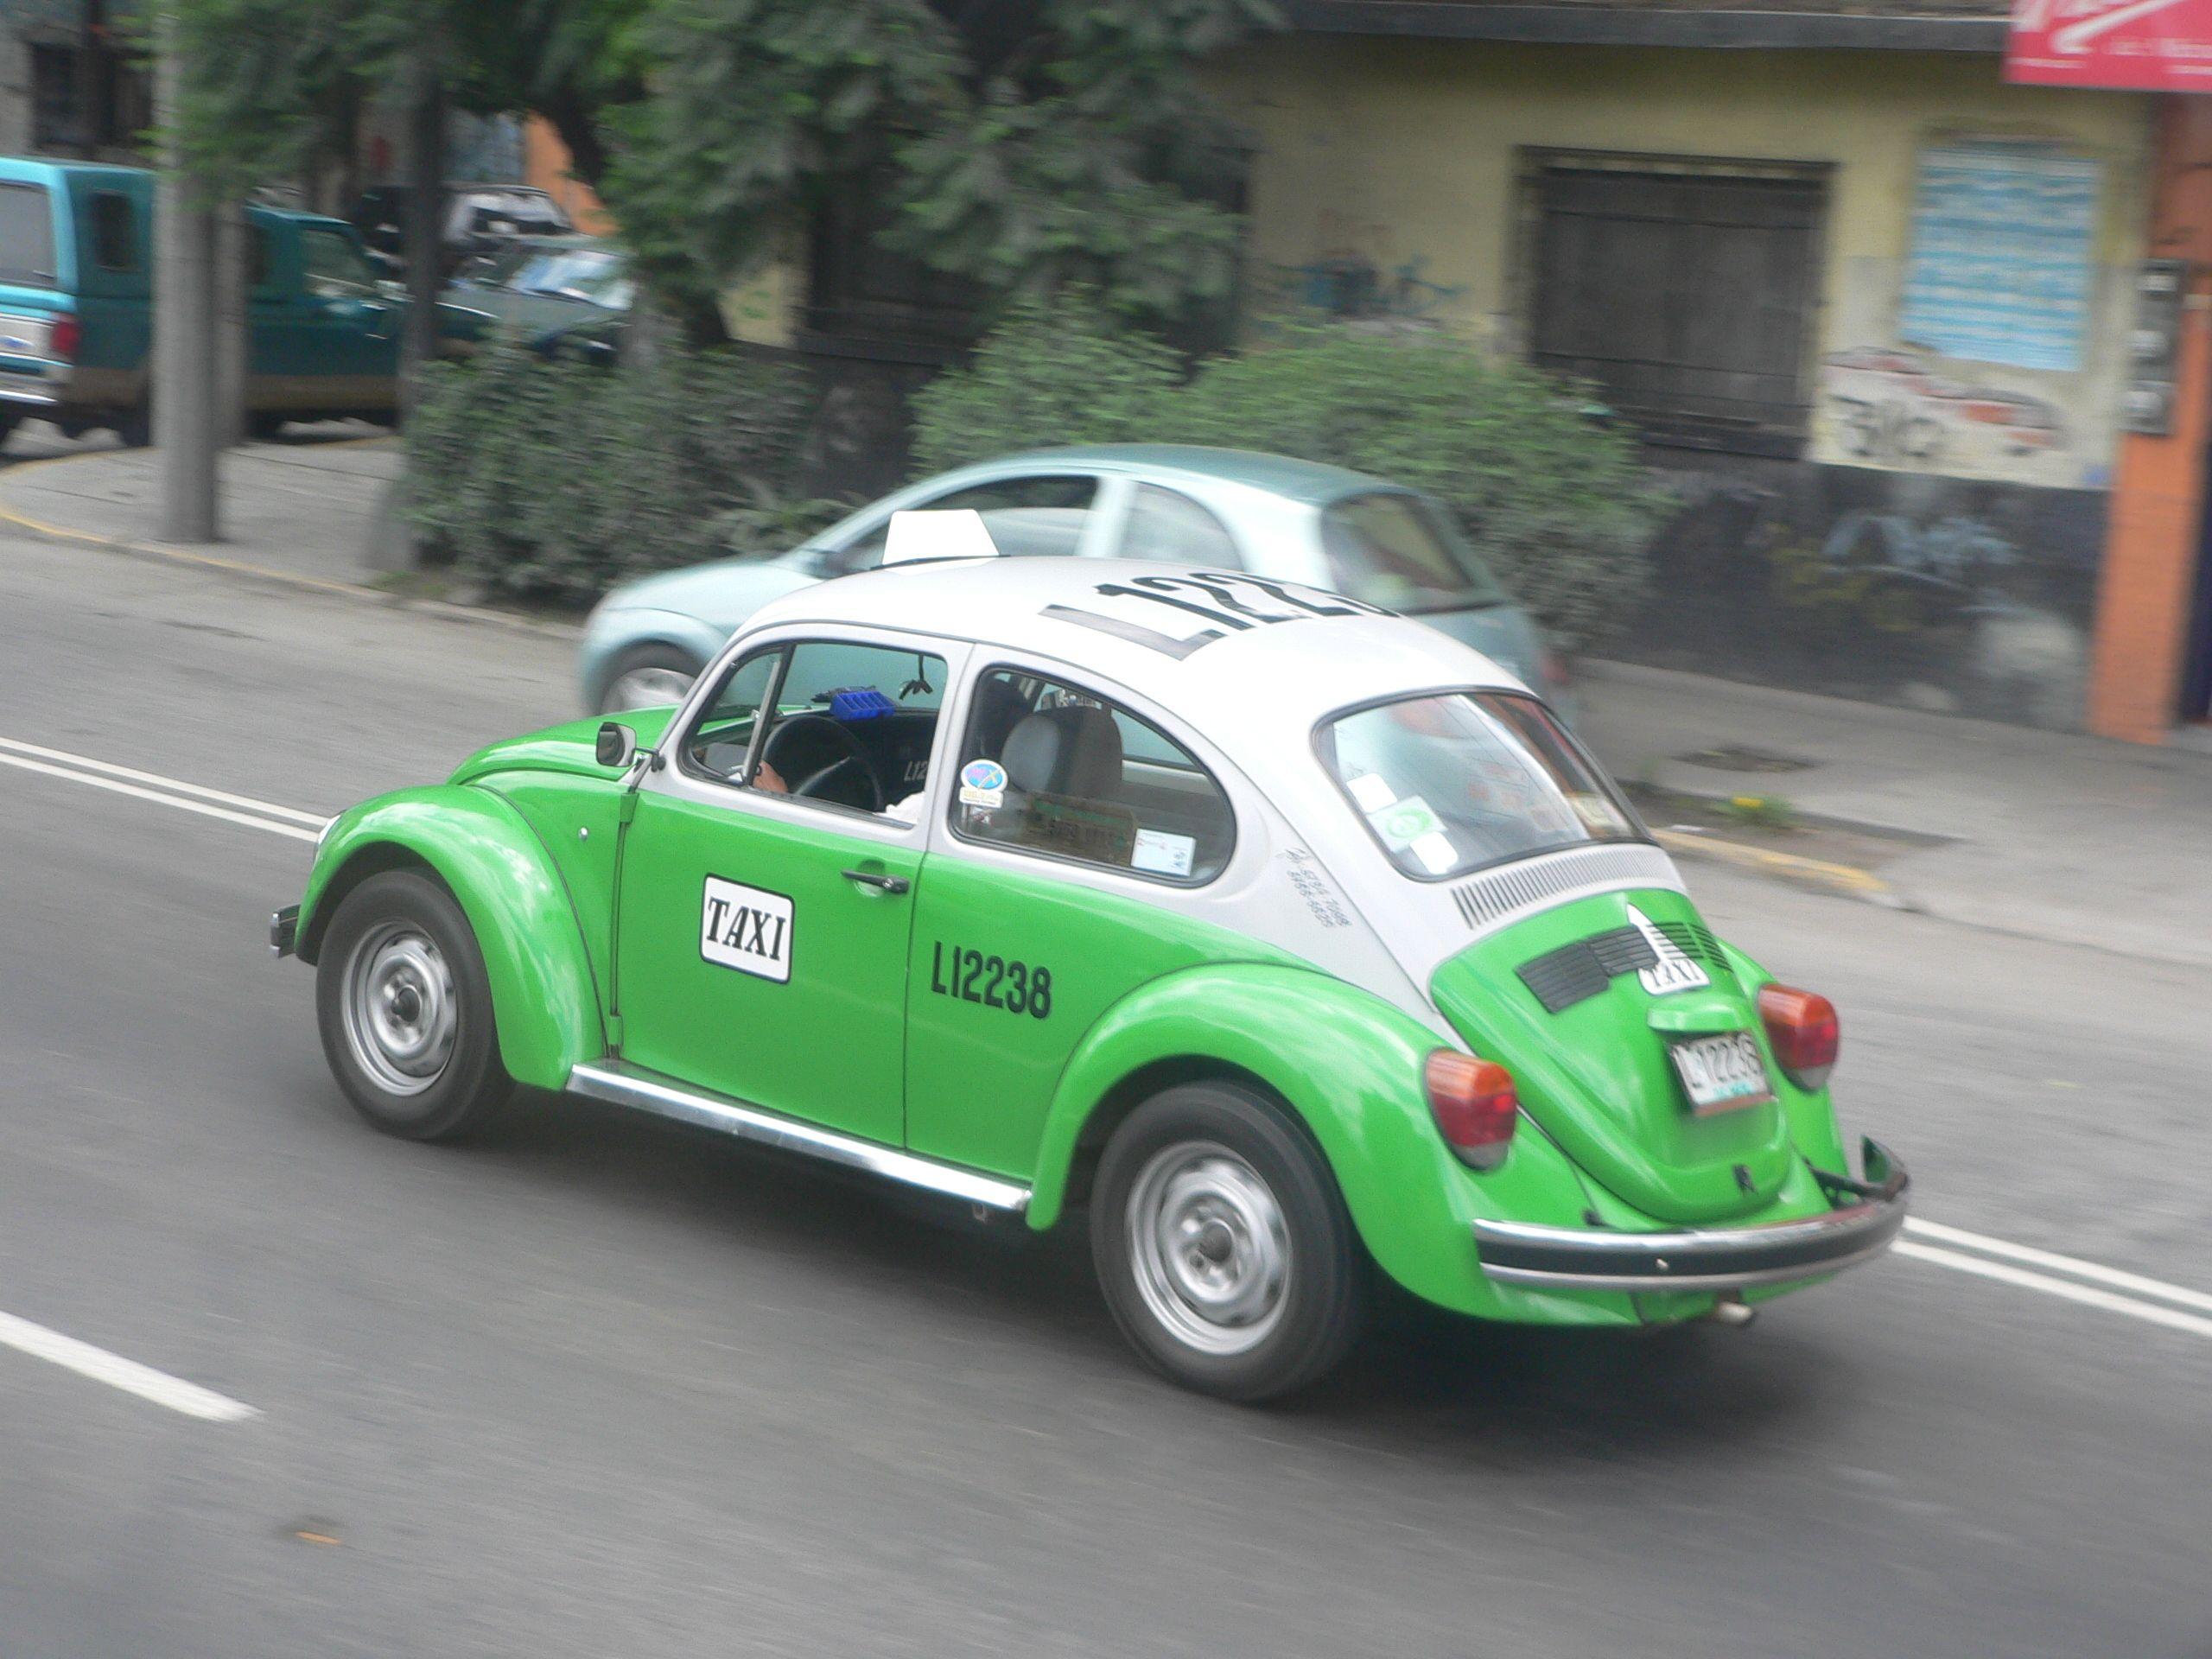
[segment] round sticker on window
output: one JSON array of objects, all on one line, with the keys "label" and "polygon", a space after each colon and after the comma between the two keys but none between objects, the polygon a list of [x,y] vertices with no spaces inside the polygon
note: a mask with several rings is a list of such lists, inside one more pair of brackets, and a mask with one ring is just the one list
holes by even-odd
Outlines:
[{"label": "round sticker on window", "polygon": [[1006,771],[998,762],[986,758],[980,758],[968,763],[960,772],[958,799],[961,804],[982,808],[997,808],[1003,804],[1003,793],[1007,781]]}]

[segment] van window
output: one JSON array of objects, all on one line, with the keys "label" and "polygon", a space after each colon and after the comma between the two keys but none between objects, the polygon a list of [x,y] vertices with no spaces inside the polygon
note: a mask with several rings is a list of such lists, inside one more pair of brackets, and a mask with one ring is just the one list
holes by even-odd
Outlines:
[{"label": "van window", "polygon": [[47,188],[33,183],[0,182],[0,281],[37,286],[52,286],[57,279],[51,207]]},{"label": "van window", "polygon": [[328,229],[308,228],[302,230],[300,239],[306,288],[310,295],[323,299],[355,298],[375,293],[376,276],[364,256],[351,238]]},{"label": "van window", "polygon": [[135,271],[139,266],[136,220],[130,200],[120,192],[99,192],[90,198],[94,259],[101,270],[121,272]]}]

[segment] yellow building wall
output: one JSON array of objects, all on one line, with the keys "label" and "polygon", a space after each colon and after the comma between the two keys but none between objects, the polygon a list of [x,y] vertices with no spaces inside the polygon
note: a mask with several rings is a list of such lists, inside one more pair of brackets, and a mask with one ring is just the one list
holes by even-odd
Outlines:
[{"label": "yellow building wall", "polygon": [[[1808,350],[1808,382],[1822,382],[1824,356],[1898,342],[1895,326],[1922,149],[1956,138],[2044,138],[2103,164],[2094,299],[2081,369],[2060,374],[1931,359],[1934,372],[2054,405],[2067,431],[2063,454],[1961,461],[1949,470],[2029,482],[2097,485],[2109,462],[2151,166],[2151,101],[2146,96],[2005,86],[1996,58],[1980,54],[1620,48],[1287,35],[1262,41],[1217,72],[1217,86],[1255,137],[1249,249],[1256,286],[1325,258],[1363,258],[1385,277],[1412,264],[1424,283],[1417,301],[1436,321],[1508,350],[1517,347],[1514,272],[1523,146],[1831,164],[1820,312]],[[1882,466],[1859,451],[1832,398],[1817,395],[1809,458]]]}]

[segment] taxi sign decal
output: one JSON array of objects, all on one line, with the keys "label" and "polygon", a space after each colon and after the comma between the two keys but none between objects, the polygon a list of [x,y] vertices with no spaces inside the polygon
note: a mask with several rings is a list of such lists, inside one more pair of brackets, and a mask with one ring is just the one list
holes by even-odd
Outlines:
[{"label": "taxi sign decal", "polygon": [[704,879],[700,952],[704,960],[778,982],[789,982],[793,927],[793,901],[785,896],[709,875]]}]

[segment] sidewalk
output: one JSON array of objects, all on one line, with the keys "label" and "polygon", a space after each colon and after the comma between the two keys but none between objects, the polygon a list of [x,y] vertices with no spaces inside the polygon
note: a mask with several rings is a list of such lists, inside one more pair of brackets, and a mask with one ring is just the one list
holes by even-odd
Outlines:
[{"label": "sidewalk", "polygon": [[2212,756],[2186,749],[2147,747],[1823,697],[1627,664],[1589,662],[1582,667],[1582,735],[1622,779],[1706,798],[1753,793],[1781,797],[1802,817],[1873,828],[1912,838],[1878,872],[1906,903],[1952,920],[2172,960],[2212,964]]},{"label": "sidewalk", "polygon": [[[1797,818],[1826,827],[1803,840],[1822,859],[1872,865],[1879,879],[1829,863],[1823,886],[1905,903],[1952,920],[2158,958],[2212,965],[2212,754],[2007,727],[1618,664],[1588,662],[1580,672],[1580,733],[1623,780],[1712,800],[1752,793],[1784,798]],[[152,541],[156,461],[152,451],[102,450],[0,469],[0,525],[381,601],[372,549],[385,493],[403,462],[396,441],[296,440],[247,446],[225,457],[224,544],[175,550]],[[1792,855],[1741,846],[1735,861],[1785,872]],[[527,626],[508,613],[439,605],[447,613]],[[1730,831],[1668,838],[1693,856]]]},{"label": "sidewalk", "polygon": [[246,444],[220,457],[223,543],[174,549],[156,540],[159,458],[154,449],[99,449],[54,458],[22,461],[0,472],[0,524],[66,539],[291,579],[302,585],[368,585],[382,573],[374,552],[386,495],[401,472],[404,452],[390,435],[322,435],[375,429],[334,423],[310,435]]}]

